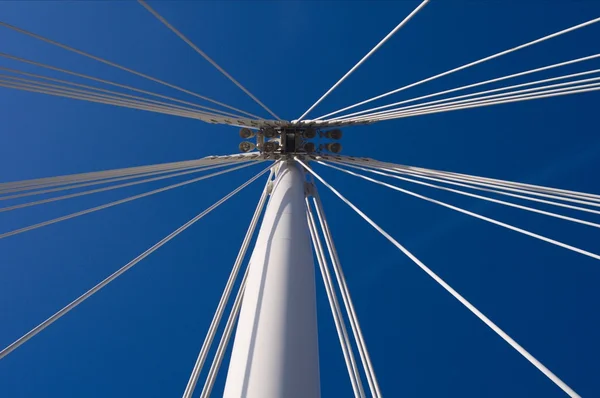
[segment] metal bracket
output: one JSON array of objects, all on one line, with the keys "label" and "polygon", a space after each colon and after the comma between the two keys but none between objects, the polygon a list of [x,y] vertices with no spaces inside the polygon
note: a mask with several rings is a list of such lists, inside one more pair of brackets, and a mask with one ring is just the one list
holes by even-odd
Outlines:
[{"label": "metal bracket", "polygon": [[305,182],[304,188],[304,192],[306,197],[314,197],[316,192],[315,191],[315,184],[314,186],[313,182]]},{"label": "metal bracket", "polygon": [[268,181],[266,189],[267,190],[267,194],[270,195],[272,194],[274,186],[273,181],[274,180],[269,180],[271,181]]}]

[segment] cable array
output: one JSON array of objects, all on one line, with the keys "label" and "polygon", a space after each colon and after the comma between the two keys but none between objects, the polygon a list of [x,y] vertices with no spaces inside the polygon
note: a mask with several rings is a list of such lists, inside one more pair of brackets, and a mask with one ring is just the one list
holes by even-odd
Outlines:
[{"label": "cable array", "polygon": [[[355,170],[484,201],[594,228],[600,228],[600,223],[534,207],[539,204],[591,214],[600,214],[600,195],[518,182],[384,162],[371,159],[319,156],[304,158],[292,155],[311,177],[305,191],[306,221],[355,398],[366,398],[362,375],[354,355],[357,350],[371,396],[378,398],[382,395],[315,183],[315,179],[326,187],[458,301],[569,396],[580,397],[577,393],[387,232],[319,175],[306,160],[402,193],[531,237],[600,261],[600,255],[545,236],[360,173]],[[302,120],[423,8],[430,0],[424,0],[294,122],[330,125],[362,124],[598,91],[600,86],[600,69],[593,69],[434,100],[430,99],[461,91],[598,59],[599,53],[523,71],[388,104],[343,114],[347,111],[597,23],[600,18],[590,20],[384,93],[311,120]],[[77,72],[4,53],[0,57],[112,87],[109,89],[0,66],[0,87],[199,120],[206,122],[257,128],[285,122],[182,33],[143,0],[137,0],[143,7],[277,120],[270,121],[178,86],[7,23],[0,22],[1,26],[227,109],[221,110]],[[210,157],[209,158],[0,183],[0,201],[42,196],[36,199],[0,207],[0,213],[217,169],[221,170],[0,234],[1,239],[207,179],[271,160],[257,155]],[[0,360],[32,338],[266,173],[271,171],[260,197],[183,394],[183,398],[192,397],[229,302],[249,247],[267,200],[278,160],[267,167],[6,347],[0,353]],[[241,308],[248,272],[247,266],[238,288],[200,396],[208,398],[211,394]],[[61,191],[76,191],[58,196],[46,196]],[[515,203],[511,198],[534,203],[530,205]],[[353,342],[347,329],[346,320],[350,325]]]},{"label": "cable array", "polygon": [[[92,81],[110,86],[128,90],[126,91],[145,94],[151,97],[164,99],[171,102],[166,103],[174,102],[191,106],[191,107],[203,110],[204,113],[208,113],[217,116],[227,116],[237,118],[241,118],[241,116],[214,108],[201,105],[191,102],[164,95],[111,81],[80,73],[20,57],[0,52],[0,57],[26,64],[72,76],[86,80]],[[67,83],[77,86],[83,86],[61,79],[57,79],[37,74],[26,72],[11,68],[2,67],[0,69],[15,74],[34,77],[44,80]],[[254,117],[251,114],[249,116]]]},{"label": "cable array", "polygon": [[[410,178],[383,172],[376,169],[362,167],[343,162],[339,162],[335,161],[345,166],[380,175],[393,178],[412,183],[454,193],[487,201],[540,214],[577,223],[597,228],[600,228],[600,224],[584,220],[534,208],[517,204],[496,199],[459,190],[425,182]],[[600,212],[591,210],[590,212],[600,213]],[[321,164],[328,165],[322,162],[318,162]],[[443,180],[438,181],[443,182]]]},{"label": "cable array", "polygon": [[347,78],[361,65],[398,31],[430,1],[428,0],[423,0],[417,8],[416,8],[406,17],[374,47],[341,78],[307,110],[300,116],[296,122],[300,122],[304,118],[320,103]]},{"label": "cable array", "polygon": [[122,97],[135,97],[127,94],[110,95],[97,93],[91,90],[86,90],[70,88],[66,85],[61,85],[42,83],[32,79],[28,79],[11,77],[4,77],[0,76],[0,87],[8,88],[37,93],[103,104],[148,111],[170,115],[196,119],[209,122],[211,118],[219,117],[215,114],[210,114],[199,112],[193,109],[164,103],[157,105],[150,102],[156,102],[158,101],[144,99],[138,96],[133,100]]},{"label": "cable array", "polygon": [[440,205],[453,210],[491,223],[515,231],[572,251],[600,261],[600,255],[547,237],[494,219],[490,217],[484,216],[444,202],[424,195],[418,194],[409,190],[390,184],[381,181],[331,164],[320,162],[324,166],[332,168],[354,176],[389,188],[426,201]]},{"label": "cable array", "polygon": [[[273,166],[262,193],[247,231],[230,274],[205,338],[191,374],[185,390],[183,394],[183,398],[191,398],[193,394],[200,375],[223,315],[233,289],[234,284],[237,278],[252,238],[268,197],[267,190],[273,174]],[[231,312],[236,318],[239,311],[240,302],[248,271],[246,270],[239,288],[234,305],[234,310]],[[228,319],[227,324],[231,323]]]},{"label": "cable array", "polygon": [[244,164],[206,175],[156,189],[105,204],[80,211],[56,218],[10,231],[0,234],[0,239],[15,235],[32,230],[63,221],[101,210],[145,197],[176,188],[194,183],[206,179],[251,166],[255,164],[264,162],[266,160],[258,160],[244,163]]},{"label": "cable array", "polygon": [[225,76],[265,110],[278,120],[282,120],[278,116],[265,105],[255,96],[235,79],[190,40],[172,25],[163,17],[151,7],[143,0],[138,0],[139,3],[168,28],[205,59]]},{"label": "cable array", "polygon": [[75,53],[127,72],[146,79],[185,93],[234,111],[246,114],[250,116],[258,118],[254,115],[249,114],[239,109],[235,108],[223,103],[201,95],[191,91],[148,75],[123,66],[116,63],[69,46],[50,39],[38,34],[26,30],[4,22],[0,21],[0,26],[4,27],[61,48],[68,51]]},{"label": "cable array", "polygon": [[580,29],[598,22],[600,22],[600,17],[588,21],[554,33],[512,48],[466,64],[461,66],[419,81],[410,84],[371,98],[355,104],[317,118],[314,120],[322,120],[346,111],[366,104],[417,86],[451,74],[483,63],[488,61],[514,52],[565,34]]},{"label": "cable array", "polygon": [[[397,241],[370,218],[313,170],[300,160],[297,161],[311,174],[354,211],[389,241],[401,251],[434,280],[504,340],[566,393],[571,397],[581,397],[576,392],[532,355],[507,334],[499,327],[435,273],[401,244]],[[357,174],[335,166],[330,166],[342,171],[358,176]],[[377,181],[366,177],[366,178],[373,182]]]},{"label": "cable array", "polygon": [[140,166],[109,170],[58,176],[41,178],[26,180],[0,183],[0,194],[38,189],[83,182],[105,180],[109,178],[117,177],[143,175],[146,173],[150,173],[158,171],[168,171],[197,166],[215,164],[213,159],[202,158],[204,159],[167,163],[148,166]]},{"label": "cable array", "polygon": [[[502,81],[516,78],[561,67],[567,66],[599,58],[600,54],[595,54],[590,56],[575,59],[538,68],[533,69],[488,80],[430,94],[405,100],[352,113],[336,117],[334,120],[353,119],[359,115],[363,115],[368,114],[373,115],[380,114],[379,112],[375,113],[377,111],[395,106],[401,105],[426,99],[469,89]],[[592,73],[595,73],[596,71],[584,72],[580,74],[571,75],[543,80],[550,81]],[[540,82],[531,82],[511,87],[519,87],[537,84]],[[507,88],[501,88],[497,90],[498,92]]]},{"label": "cable array", "polygon": [[311,208],[308,197],[306,199],[307,219],[313,247],[316,253],[317,260],[325,288],[340,343],[354,394],[355,398],[365,398],[365,393],[361,381],[361,377],[354,356],[353,350],[337,296],[329,270],[326,258]]},{"label": "cable array", "polygon": [[191,226],[206,215],[211,212],[233,196],[270,170],[271,166],[269,166],[212,205],[164,238],[118,270],[70,303],[57,312],[11,344],[5,348],[0,353],[0,360],[49,326],[103,288],[135,265]]}]

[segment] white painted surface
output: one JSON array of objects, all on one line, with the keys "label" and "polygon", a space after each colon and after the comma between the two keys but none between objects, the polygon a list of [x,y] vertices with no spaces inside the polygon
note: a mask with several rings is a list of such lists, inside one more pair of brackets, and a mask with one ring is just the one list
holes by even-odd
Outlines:
[{"label": "white painted surface", "polygon": [[231,358],[224,394],[225,398],[319,398],[320,391],[314,265],[307,224],[304,197],[304,174],[298,164],[282,164],[279,171],[250,262],[250,269]]}]

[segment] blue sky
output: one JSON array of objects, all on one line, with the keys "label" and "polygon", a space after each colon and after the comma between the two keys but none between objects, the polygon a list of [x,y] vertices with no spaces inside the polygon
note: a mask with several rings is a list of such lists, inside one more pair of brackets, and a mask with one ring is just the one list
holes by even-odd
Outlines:
[{"label": "blue sky", "polygon": [[[3,397],[112,397],[129,396],[166,397],[181,395],[263,184],[257,183],[204,219],[0,362],[0,390]],[[597,261],[322,167],[318,172],[584,397],[599,395],[600,322]],[[322,197],[384,396],[451,397],[563,397],[561,391],[322,186]],[[273,110],[288,121],[300,115],[419,3],[415,1],[387,2],[153,2],[149,3]],[[598,93],[431,115],[345,129],[344,153],[394,162],[599,193]],[[0,346],[5,346],[260,170],[255,167],[23,234],[0,240]],[[237,151],[238,129],[169,116],[2,89],[0,93],[0,180],[5,181],[184,160]],[[593,1],[453,1],[433,1],[310,115],[316,116],[599,16],[600,3]],[[254,113],[262,110],[135,2],[0,2],[2,20]],[[596,53],[600,26],[592,26],[394,96],[391,102]],[[405,187],[594,252],[600,251],[598,230],[398,182]],[[0,51],[190,100],[164,87],[1,28]],[[317,284],[323,397],[351,396],[351,390],[322,286]],[[158,182],[0,214],[2,232],[166,185]],[[598,68],[599,61],[534,76],[540,78]],[[2,65],[14,68],[17,64],[2,59]]]}]

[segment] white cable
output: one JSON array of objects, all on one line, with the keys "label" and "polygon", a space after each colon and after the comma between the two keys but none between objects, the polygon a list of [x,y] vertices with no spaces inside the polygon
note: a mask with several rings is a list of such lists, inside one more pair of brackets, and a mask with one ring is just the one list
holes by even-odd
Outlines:
[{"label": "white cable", "polygon": [[415,9],[402,21],[390,32],[357,63],[340,79],[323,95],[296,121],[299,122],[305,117],[322,101],[361,65],[373,54],[387,41],[415,15],[429,2],[429,0],[425,0],[420,3],[420,5]]},{"label": "white cable", "polygon": [[[129,197],[106,204],[56,218],[4,233],[0,234],[0,239],[1,239],[28,231],[80,216],[131,201],[165,191],[206,179],[253,165],[253,163],[246,164],[203,176],[179,183]],[[255,163],[261,163],[265,160],[258,161]]]},{"label": "white cable", "polygon": [[327,167],[330,167],[372,182],[392,189],[445,207],[503,227],[535,238],[575,252],[600,261],[600,255],[551,239],[545,236],[534,233],[496,220],[440,201],[398,187],[351,171],[328,164],[323,164]]},{"label": "white cable", "polygon": [[0,86],[3,87],[18,89],[69,98],[124,107],[178,116],[200,120],[208,123],[223,124],[238,127],[249,128],[256,128],[252,123],[266,122],[262,120],[257,121],[232,119],[227,117],[210,114],[202,113],[198,111],[182,111],[168,107],[152,105],[142,105],[129,100],[117,99],[105,99],[106,96],[98,94],[94,95],[75,94],[71,93],[73,89],[69,90],[64,90],[41,88],[35,85],[11,82],[11,83],[1,82]]},{"label": "white cable", "polygon": [[320,120],[348,110],[402,91],[453,73],[485,62],[539,43],[572,31],[582,28],[600,21],[600,18],[596,18],[574,26],[523,44],[481,59],[430,77],[388,92],[366,100],[328,114],[320,117],[314,120]]},{"label": "white cable", "polygon": [[398,116],[394,116],[384,117],[376,120],[379,121],[397,119],[432,114],[460,110],[469,109],[516,102],[526,101],[544,98],[550,98],[559,96],[576,94],[596,91],[600,90],[600,84],[590,84],[588,85],[576,86],[581,87],[585,86],[591,88],[583,88],[566,91],[567,89],[548,90],[546,93],[552,91],[548,94],[520,95],[514,97],[507,97],[507,99],[497,100],[492,100],[473,103],[472,105],[468,105],[450,106],[428,111],[416,112],[411,112]]},{"label": "white cable", "polygon": [[183,398],[192,398],[192,396],[205,361],[222,318],[223,313],[232,291],[243,261],[267,199],[268,195],[268,188],[273,172],[273,168],[271,168],[271,173],[268,178],[246,233],[229,277],[208,330],[185,390],[183,394]]},{"label": "white cable", "polygon": [[[549,195],[541,192],[528,190],[521,188],[514,188],[510,185],[502,185],[499,183],[493,183],[481,182],[482,180],[455,177],[431,170],[418,171],[408,167],[389,165],[383,164],[380,168],[390,172],[413,176],[423,179],[441,182],[453,185],[466,187],[471,189],[495,193],[518,198],[552,205],[600,215],[600,211],[582,207],[570,205],[563,203],[539,199],[534,197],[514,194],[505,191],[517,192],[529,195],[555,198],[562,201],[573,201],[590,206],[600,206],[599,204],[592,201],[597,201],[597,199],[582,197],[585,200],[576,200],[569,197],[558,196],[553,194]],[[492,189],[482,188],[482,186],[492,188]],[[361,164],[369,165],[367,162]]]},{"label": "white cable", "polygon": [[61,89],[50,89],[31,84],[8,82],[0,79],[0,87],[12,88],[27,91],[40,93],[81,100],[130,108],[184,117],[207,121],[211,116],[197,112],[180,111],[175,109],[170,109],[166,107],[161,107],[154,105],[145,105],[126,100],[108,99],[104,95],[74,94],[71,90]]},{"label": "white cable", "polygon": [[335,276],[350,323],[354,338],[358,348],[361,361],[366,373],[372,397],[381,398],[382,394],[374,370],[358,318],[356,311],[354,307],[346,281],[338,254],[334,244],[332,235],[328,225],[323,206],[317,189],[315,186],[315,193],[313,197],[313,203],[317,212],[319,223],[323,232],[330,259],[331,259]]},{"label": "white cable", "polygon": [[226,201],[250,184],[268,171],[271,167],[267,167],[262,171],[228,194],[170,234],[108,277],[60,310],[1,351],[0,352],[0,360],[33,337],[94,294],[142,260],[179,234]]},{"label": "white cable", "polygon": [[[48,192],[58,186],[57,190],[64,190],[71,189],[74,185],[72,184],[90,183],[90,185],[107,183],[124,179],[133,179],[161,173],[166,173],[189,169],[194,167],[207,166],[212,164],[198,161],[185,166],[177,166],[149,168],[145,170],[129,170],[112,173],[101,174],[91,177],[78,177],[59,179],[52,181],[29,184],[24,184],[10,188],[0,189],[0,194],[7,196],[0,196],[0,200],[25,196],[29,196],[38,194]],[[25,192],[21,194],[6,195],[14,192]]]},{"label": "white cable", "polygon": [[239,314],[246,285],[246,282],[249,270],[249,265],[245,271],[242,281],[240,285],[232,308],[219,343],[204,385],[200,397],[203,398],[209,398],[215,382],[231,336],[235,322],[237,319]]},{"label": "white cable", "polygon": [[364,398],[365,394],[360,380],[360,376],[353,353],[346,327],[327,264],[325,255],[322,244],[318,235],[316,224],[309,203],[308,198],[305,198],[308,225],[311,238],[317,259],[332,314],[338,337],[353,390],[354,396],[358,398]]},{"label": "white cable", "polygon": [[[600,203],[592,202],[599,200],[591,197],[578,196],[576,192],[570,191],[553,193],[557,191],[550,188],[547,190],[541,189],[545,187],[538,187],[539,191],[533,191],[532,188],[512,188],[515,187],[520,187],[520,185],[511,185],[507,182],[505,185],[500,182],[491,183],[477,177],[470,178],[466,174],[464,177],[460,176],[455,176],[449,175],[445,172],[440,172],[435,170],[431,170],[412,167],[403,166],[398,169],[404,171],[407,169],[412,172],[417,173],[422,173],[430,175],[440,175],[447,179],[454,181],[466,182],[471,184],[514,192],[524,193],[531,195],[548,198],[591,206],[600,207]],[[399,168],[398,165],[392,165],[387,166],[395,169]],[[567,195],[571,192],[570,197],[562,196],[563,195]],[[543,192],[553,192],[551,195]],[[581,208],[576,209],[580,210]]]},{"label": "white cable", "polygon": [[80,179],[77,181],[82,181],[83,179],[99,177],[110,174],[111,177],[115,176],[110,173],[129,173],[133,174],[137,172],[142,172],[158,170],[159,168],[164,169],[183,167],[189,165],[194,165],[200,162],[212,161],[212,159],[203,158],[194,160],[166,163],[144,166],[138,166],[116,169],[82,173],[56,176],[0,183],[0,189],[3,191],[9,188],[25,188],[31,186],[36,186],[49,183],[68,181],[75,179]]},{"label": "white cable", "polygon": [[[104,179],[75,184],[67,185],[63,182],[57,184],[64,185],[56,188],[51,188],[9,195],[4,196],[0,196],[0,201],[49,193],[66,190],[78,189],[81,188],[101,184],[106,184],[126,180],[171,173],[178,171],[196,169],[207,167],[209,166],[200,164],[199,165],[163,170],[142,173],[130,174],[114,178]],[[31,191],[31,188],[27,189]]]},{"label": "white cable", "polygon": [[[29,191],[70,184],[92,181],[96,181],[116,177],[129,177],[133,178],[137,175],[144,175],[153,172],[163,171],[167,172],[174,169],[185,168],[181,166],[173,166],[161,167],[157,165],[155,166],[144,166],[148,169],[140,169],[133,167],[127,169],[109,170],[100,172],[84,173],[80,175],[75,174],[71,176],[60,176],[10,182],[0,183],[0,194],[6,194],[23,191]],[[193,164],[191,164],[185,167],[193,167]],[[202,163],[197,164],[202,166]]]},{"label": "white cable", "polygon": [[104,180],[114,177],[129,176],[133,178],[149,172],[165,170],[170,170],[174,172],[189,167],[209,166],[225,162],[235,162],[244,161],[250,159],[258,159],[258,155],[250,156],[231,155],[227,156],[219,157],[210,156],[203,158],[194,160],[165,163],[147,166],[138,166],[123,168],[56,176],[2,183],[0,185],[0,193],[5,194],[17,191],[29,191],[58,186],[64,186],[77,183]]},{"label": "white cable", "polygon": [[[512,91],[504,93],[483,96],[460,100],[456,100],[459,98],[471,97],[471,94],[441,100],[433,101],[427,103],[417,104],[405,107],[392,109],[388,111],[381,111],[384,113],[371,117],[366,116],[369,120],[415,114],[420,114],[426,111],[436,111],[446,109],[452,109],[474,104],[480,104],[515,98],[523,98],[531,96],[591,87],[597,87],[599,83],[591,84],[582,84],[580,83],[596,82],[600,80],[600,76],[595,78],[583,79],[561,83],[526,89]],[[490,90],[487,92],[496,91],[500,91],[499,90]],[[564,87],[559,90],[555,87]],[[483,94],[483,93],[476,93],[473,95]]]},{"label": "white cable", "polygon": [[351,202],[347,199],[315,172],[304,164],[302,161],[298,160],[301,165],[309,172],[313,175],[345,203],[350,207],[375,229],[400,250],[432,278],[448,292],[510,345],[566,393],[571,397],[576,397],[581,398],[578,394],[534,357],[487,317],[441,278],[423,263],[407,249],[397,241]]},{"label": "white cable", "polygon": [[282,120],[278,116],[265,105],[248,90],[228,73],[184,35],[167,21],[167,20],[152,8],[143,0],[138,0],[138,2],[174,33],[205,59],[245,93],[270,114],[278,120]]},{"label": "white cable", "polygon": [[221,157],[207,157],[195,160],[164,163],[147,166],[138,166],[116,169],[57,176],[23,180],[19,181],[0,183],[0,193],[5,194],[10,192],[34,190],[56,186],[106,179],[114,177],[141,175],[145,173],[164,170],[179,170],[194,166],[207,166],[227,162],[243,161],[249,158],[256,159],[259,155],[243,157],[232,155]]},{"label": "white cable", "polygon": [[496,98],[521,93],[533,92],[546,89],[573,85],[588,82],[598,81],[600,78],[594,78],[575,80],[557,84],[549,85],[522,90],[515,91],[493,95],[472,98],[468,100],[455,101],[464,98],[475,97],[481,95],[523,87],[545,83],[553,81],[562,80],[591,74],[600,73],[600,69],[588,71],[551,78],[509,86],[452,97],[396,108],[378,112],[371,113],[349,120],[359,120],[363,118],[371,119],[375,117],[393,115],[399,115],[401,111],[412,110],[423,110],[437,108],[440,104],[449,103],[453,105],[486,99]]},{"label": "white cable", "polygon": [[575,198],[580,198],[593,201],[600,201],[600,195],[569,190],[542,186],[498,179],[444,171],[414,167],[410,167],[411,170],[426,172],[433,172],[445,176],[445,178],[466,180],[474,184],[477,182],[486,182],[491,186],[497,188],[508,189],[504,187],[519,187],[531,194],[536,194],[530,191],[540,192],[547,192]]},{"label": "white cable", "polygon": [[[516,208],[548,216],[573,222],[597,228],[600,228],[600,224],[595,223],[572,217],[565,216],[555,213],[541,210],[500,200],[487,197],[447,187],[437,185],[417,180],[366,168],[346,163],[347,162],[336,162],[334,163],[339,163],[343,165],[376,174],[409,182],[416,184],[450,192],[465,196],[471,197],[490,202],[501,204],[505,206]],[[328,165],[321,161],[317,161],[318,164]]]},{"label": "white cable", "polygon": [[[374,166],[368,162],[358,162],[366,167],[382,170],[393,173],[415,177],[422,179],[439,182],[452,185],[464,187],[470,189],[488,192],[513,197],[520,199],[527,200],[580,211],[592,213],[600,215],[600,210],[595,210],[577,206],[574,206],[562,203],[540,199],[533,197],[522,195],[514,194],[495,189],[489,189],[480,187],[475,185],[471,185],[457,182],[447,179],[447,177],[439,176],[441,178],[430,177],[426,174],[425,174],[403,169],[400,171],[388,167]],[[515,190],[519,192],[528,193],[528,191],[520,190]],[[348,165],[352,165],[345,162],[339,162]],[[433,173],[432,173],[434,175],[438,175]]]},{"label": "white cable", "polygon": [[525,71],[513,74],[460,87],[418,97],[393,103],[356,112],[340,116],[334,119],[335,120],[344,119],[363,114],[388,108],[395,106],[417,101],[450,93],[493,83],[530,74],[552,69],[598,58],[600,54],[597,54],[580,58]]},{"label": "white cable", "polygon": [[[150,166],[147,168],[133,168],[123,171],[119,170],[90,173],[90,176],[85,176],[73,175],[73,177],[49,177],[46,182],[44,178],[37,182],[31,183],[26,180],[7,188],[0,189],[0,194],[5,195],[17,192],[26,192],[21,195],[28,196],[37,194],[43,189],[47,188],[58,187],[57,189],[70,189],[72,184],[92,182],[99,184],[114,181],[113,177],[128,178],[136,178],[144,176],[154,172],[174,172],[192,167],[205,166],[218,163],[212,162],[197,161],[189,163],[187,166],[181,165],[169,166],[165,167],[161,166]],[[1,196],[0,200],[3,200],[11,196]],[[18,197],[16,193],[13,197]]]},{"label": "white cable", "polygon": [[3,82],[0,82],[0,87],[10,88],[56,96],[98,103],[111,105],[134,109],[150,111],[165,114],[207,121],[200,116],[179,111],[171,111],[159,109],[158,107],[152,107],[128,104],[123,101],[111,101],[97,97],[85,95],[76,95],[64,91],[39,88],[28,85],[15,83],[11,84]]},{"label": "white cable", "polygon": [[[377,164],[377,165],[398,170],[431,175],[438,175],[444,178],[456,181],[465,181],[471,184],[486,186],[499,189],[509,189],[506,187],[514,187],[522,189],[515,192],[524,192],[531,195],[539,194],[541,192],[553,193],[562,196],[550,197],[562,200],[567,200],[564,196],[579,198],[592,201],[600,201],[600,195],[596,194],[531,184],[513,181],[467,174],[454,172],[431,169],[420,167],[391,163],[368,158],[360,158],[359,161],[365,164]],[[337,155],[337,158],[353,161],[358,160],[355,158]],[[328,160],[328,158],[322,158]]]},{"label": "white cable", "polygon": [[225,163],[212,166],[205,166],[198,168],[173,174],[135,181],[96,189],[64,195],[36,201],[23,203],[11,206],[0,208],[0,212],[4,212],[27,207],[68,199],[111,190],[132,186],[161,180],[205,171],[230,165],[232,163]]},{"label": "white cable", "polygon": [[[195,107],[199,109],[206,110],[223,115],[238,118],[241,116],[235,114],[209,107],[200,105],[192,102],[182,100],[172,97],[129,86],[83,74],[60,68],[34,61],[0,52],[0,57],[11,59],[16,61],[67,74],[85,79],[94,81],[113,86],[149,95],[154,97],[161,98]],[[43,76],[28,73],[21,71],[12,70],[16,73],[35,76]],[[10,68],[2,68],[7,70]],[[47,77],[43,77],[43,78],[50,79]],[[251,114],[247,114],[253,117]]]},{"label": "white cable", "polygon": [[241,110],[211,99],[209,98],[158,79],[112,62],[55,41],[18,27],[0,21],[0,25],[10,29],[37,39],[64,49],[103,63],[128,72],[144,78],[166,86],[213,103],[238,112],[260,119],[258,116],[250,114]]},{"label": "white cable", "polygon": [[[196,109],[138,96],[100,88],[82,84],[70,82],[63,80],[18,71],[8,68],[0,67],[0,70],[6,70],[12,73],[25,75],[27,76],[31,75],[39,79],[57,82],[61,84],[60,85],[43,82],[35,79],[18,77],[6,74],[0,74],[4,82],[6,80],[31,83],[48,88],[53,88],[60,89],[80,94],[89,95],[93,95],[102,98],[122,100],[141,105],[153,106],[157,105],[166,109],[177,110],[194,113],[198,113],[206,116],[217,117],[222,115],[212,113],[202,112]],[[77,89],[69,86],[81,87]]]}]

